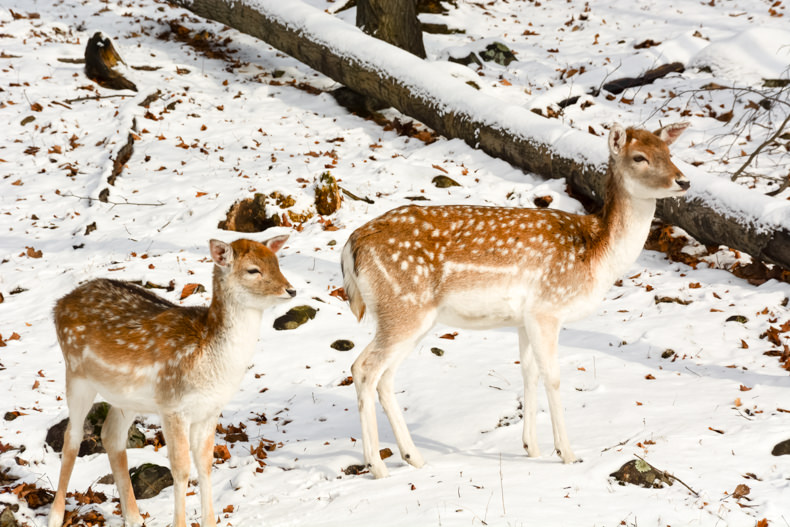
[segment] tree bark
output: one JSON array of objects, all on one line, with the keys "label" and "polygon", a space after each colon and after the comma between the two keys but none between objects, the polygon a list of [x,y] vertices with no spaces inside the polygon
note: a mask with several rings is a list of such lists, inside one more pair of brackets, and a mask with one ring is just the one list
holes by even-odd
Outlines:
[{"label": "tree bark", "polygon": [[405,50],[421,58],[426,58],[420,22],[417,17],[415,0],[357,0],[356,25],[368,34]]},{"label": "tree bark", "polygon": [[[341,30],[334,17],[291,0],[287,12],[274,1],[258,0],[259,11],[238,0],[170,0],[202,17],[214,20],[260,39],[318,71],[360,93],[385,101],[403,113],[416,119],[448,138],[459,138],[471,146],[545,178],[565,178],[573,192],[598,204],[602,202],[603,180],[606,169],[605,144],[601,139],[568,128],[555,121],[543,120],[522,108],[500,103],[497,112],[490,111],[491,101],[478,105],[473,99],[481,96],[461,81],[432,77],[433,83],[397,78],[380,65],[371,63],[369,50],[388,45],[372,39],[364,44],[368,53],[356,52],[343,43],[348,39],[358,44],[362,36],[355,27]],[[730,188],[723,200],[710,191],[704,201],[700,198],[659,200],[656,215],[665,222],[679,226],[702,243],[710,245],[725,245],[790,269],[790,212],[782,210],[769,229],[757,214],[782,205],[763,196],[753,196],[743,189],[743,201],[750,202],[749,207],[731,203],[734,192]],[[390,45],[376,55],[396,61],[401,71],[407,66],[410,71],[425,71],[426,63]],[[330,24],[334,31],[331,42],[308,31],[304,27],[322,28]],[[711,178],[690,166],[677,162],[692,181]],[[719,181],[707,188],[715,189]]]}]

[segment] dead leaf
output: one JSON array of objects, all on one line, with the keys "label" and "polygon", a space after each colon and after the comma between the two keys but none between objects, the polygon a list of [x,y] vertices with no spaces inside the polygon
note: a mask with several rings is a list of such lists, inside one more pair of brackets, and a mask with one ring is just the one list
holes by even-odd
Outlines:
[{"label": "dead leaf", "polygon": [[181,293],[180,300],[182,300],[188,297],[193,294],[198,293],[205,292],[205,287],[200,284],[194,283],[189,283],[184,286]]},{"label": "dead leaf", "polygon": [[741,384],[739,389],[740,389],[741,392],[750,391],[752,388]]},{"label": "dead leaf", "polygon": [[228,460],[229,460],[231,456],[228,449],[227,445],[215,445],[214,448],[213,455],[214,459],[219,460],[218,463],[223,463]]},{"label": "dead leaf", "polygon": [[42,257],[42,251],[40,250],[36,250],[32,247],[26,247],[26,254],[28,257],[37,259]]},{"label": "dead leaf", "polygon": [[348,297],[343,287],[338,287],[340,288],[333,289],[329,294],[334,297],[338,298],[344,301],[348,301]]},{"label": "dead leaf", "polygon": [[732,497],[736,499],[740,499],[746,496],[750,493],[750,487],[744,484],[738,484],[735,489],[732,493]]}]

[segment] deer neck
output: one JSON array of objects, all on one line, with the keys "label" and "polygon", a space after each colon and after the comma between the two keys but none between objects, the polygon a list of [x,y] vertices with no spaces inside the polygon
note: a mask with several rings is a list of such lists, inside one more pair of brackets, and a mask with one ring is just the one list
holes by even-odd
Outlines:
[{"label": "deer neck", "polygon": [[599,215],[602,228],[600,239],[600,254],[605,263],[613,270],[616,275],[620,275],[628,269],[638,257],[645,243],[656,208],[656,200],[652,198],[643,199],[635,197],[627,192],[622,181],[623,176],[613,169],[613,161],[610,161],[607,177],[605,204]]},{"label": "deer neck", "polygon": [[228,294],[226,281],[219,270],[215,268],[213,279],[213,292],[212,301],[208,309],[205,336],[208,352],[221,367],[226,368],[232,365],[245,370],[254,351],[260,331],[262,320],[262,310],[244,304],[232,294]]}]

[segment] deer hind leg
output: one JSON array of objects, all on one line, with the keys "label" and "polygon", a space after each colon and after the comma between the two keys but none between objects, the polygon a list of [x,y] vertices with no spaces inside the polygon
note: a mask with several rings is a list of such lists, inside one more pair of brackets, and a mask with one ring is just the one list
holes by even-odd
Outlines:
[{"label": "deer hind leg", "polygon": [[575,462],[576,458],[571,449],[567,436],[564,419],[564,412],[560,397],[560,371],[558,359],[558,340],[560,325],[556,318],[548,316],[538,316],[526,322],[526,330],[532,344],[533,353],[540,372],[543,378],[549,404],[554,440],[554,446],[565,464]]},{"label": "deer hind leg", "polygon": [[364,462],[376,479],[388,476],[387,470],[378,452],[379,444],[375,404],[375,391],[379,380],[386,368],[386,349],[382,349],[377,335],[353,363],[351,370],[357,394],[358,409],[360,417]]},{"label": "deer hind leg", "polygon": [[185,505],[190,465],[189,450],[189,425],[182,416],[171,414],[162,416],[163,420],[163,431],[166,441],[174,484],[174,527],[186,527],[185,512]]},{"label": "deer hind leg", "polygon": [[203,421],[192,424],[190,428],[190,445],[194,462],[197,468],[201,502],[201,527],[214,527],[217,523],[214,515],[211,480],[211,470],[213,462],[214,440],[217,418],[212,417]]},{"label": "deer hind leg", "polygon": [[523,408],[523,431],[522,438],[523,446],[530,457],[540,457],[540,451],[537,439],[537,427],[536,423],[537,411],[537,387],[540,372],[526,331],[523,327],[518,330],[520,359],[524,385]]},{"label": "deer hind leg", "polygon": [[393,379],[396,368],[409,353],[416,343],[433,324],[436,314],[426,314],[417,327],[410,330],[402,324],[398,325],[398,335],[390,335],[390,332],[383,331],[380,322],[374,340],[369,344],[352,365],[352,374],[357,392],[358,403],[362,428],[363,452],[366,464],[375,478],[386,477],[388,473],[386,467],[379,454],[379,445],[375,406],[375,396],[377,391],[383,408],[389,419],[402,455],[406,461],[415,466],[420,466],[424,463],[410,436],[405,421],[394,397]]},{"label": "deer hind leg", "polygon": [[130,480],[126,447],[128,436],[128,431],[135,418],[135,414],[116,407],[111,407],[101,431],[102,444],[107,452],[114,480],[118,490],[125,524],[130,527],[137,527],[143,525],[143,519],[139,512]]},{"label": "deer hind leg", "polygon": [[62,461],[57,490],[50,513],[48,523],[49,527],[62,527],[65,513],[65,498],[68,485],[83,437],[83,427],[85,419],[91,407],[97,392],[90,384],[79,378],[69,378],[67,372],[66,387],[67,404],[69,411],[69,421],[65,431],[62,455]]},{"label": "deer hind leg", "polygon": [[389,421],[394,433],[396,441],[402,457],[405,461],[416,468],[424,466],[424,461],[420,453],[414,444],[401,410],[395,397],[394,388],[394,378],[397,368],[414,347],[416,341],[408,340],[392,348],[392,356],[391,363],[383,373],[378,383],[377,388],[380,403]]}]

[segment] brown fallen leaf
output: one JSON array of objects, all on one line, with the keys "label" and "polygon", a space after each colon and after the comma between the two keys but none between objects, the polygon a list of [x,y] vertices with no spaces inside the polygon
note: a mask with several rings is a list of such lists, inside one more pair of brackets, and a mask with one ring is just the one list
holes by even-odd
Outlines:
[{"label": "brown fallen leaf", "polygon": [[205,287],[200,284],[194,283],[189,283],[184,286],[181,293],[180,300],[182,300],[188,297],[193,294],[198,293],[205,292]]},{"label": "brown fallen leaf", "polygon": [[738,484],[735,489],[732,493],[732,498],[733,496],[736,500],[746,497],[750,492],[750,487],[744,484]]}]

